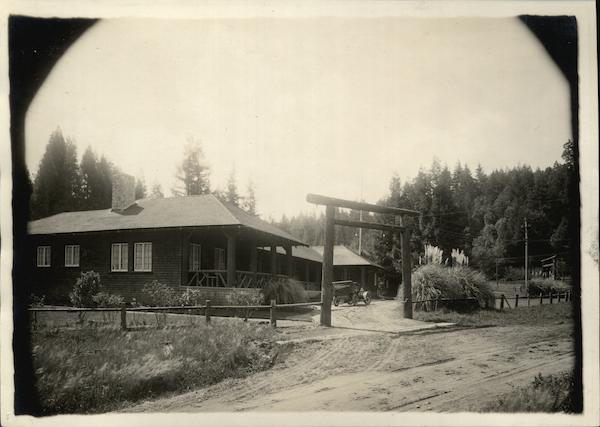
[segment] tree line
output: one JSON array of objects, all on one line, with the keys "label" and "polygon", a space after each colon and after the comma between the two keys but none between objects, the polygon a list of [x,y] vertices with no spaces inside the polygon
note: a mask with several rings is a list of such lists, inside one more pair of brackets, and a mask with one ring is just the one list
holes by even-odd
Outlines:
[{"label": "tree line", "polygon": [[[496,261],[500,259],[500,269],[512,264],[524,266],[524,223],[527,218],[529,254],[533,256],[561,253],[567,261],[570,247],[570,210],[579,208],[570,204],[576,165],[572,140],[563,145],[562,163],[556,162],[550,167],[534,170],[529,166],[519,166],[507,169],[495,170],[487,175],[479,165],[473,173],[468,165],[456,164],[452,171],[435,159],[429,169],[421,169],[415,178],[404,183],[395,174],[390,180],[388,194],[377,203],[416,210],[422,214],[417,218],[407,220],[412,229],[411,248],[415,265],[427,244],[439,247],[449,260],[453,249],[462,250],[470,259],[472,264],[490,276],[495,275]],[[362,230],[362,251],[375,261],[391,270],[400,271],[400,246],[396,236],[372,230]],[[311,245],[323,245],[324,216],[299,215],[291,218],[284,217],[276,224]],[[336,243],[358,249],[358,230],[345,227],[336,227]],[[358,220],[359,212],[340,210],[337,215],[349,219]],[[382,214],[363,220],[388,222],[392,220]]]},{"label": "tree line", "polygon": [[[62,212],[111,208],[112,199],[112,176],[121,172],[118,166],[111,162],[103,155],[99,157],[89,145],[78,163],[77,148],[73,140],[64,136],[60,128],[51,134],[44,154],[31,184],[32,190],[30,202],[30,218],[35,220]],[[252,182],[248,183],[245,197],[239,194],[234,170],[230,173],[226,190],[210,189],[210,168],[204,156],[200,143],[196,141],[188,141],[185,147],[183,160],[177,168],[176,177],[177,185],[170,190],[173,196],[208,194],[212,193],[221,200],[232,203],[243,208],[252,214],[256,214],[256,204],[255,191]],[[161,185],[154,182],[149,192],[143,178],[135,178],[135,200],[146,198],[160,198],[164,197]]]}]

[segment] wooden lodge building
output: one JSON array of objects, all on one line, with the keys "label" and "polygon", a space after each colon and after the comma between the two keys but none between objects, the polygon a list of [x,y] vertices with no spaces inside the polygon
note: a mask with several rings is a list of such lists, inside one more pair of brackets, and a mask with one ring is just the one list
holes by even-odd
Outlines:
[{"label": "wooden lodge building", "polygon": [[[113,200],[111,209],[61,213],[29,223],[29,259],[31,263],[27,278],[33,294],[45,296],[48,303],[67,303],[69,293],[81,272],[92,270],[99,273],[105,291],[123,296],[128,301],[134,298],[143,301],[143,287],[154,280],[183,290],[188,287],[201,290],[216,304],[227,303],[227,297],[232,291],[258,292],[268,280],[294,279],[302,282],[307,290],[320,291],[322,255],[322,247],[311,248],[293,236],[231,204],[221,201],[212,195],[207,195],[135,200],[133,176],[121,175],[113,179]],[[377,266],[341,245],[334,248],[334,280],[351,279],[363,283],[375,284]]]},{"label": "wooden lodge building", "polygon": [[[347,280],[351,280],[362,284],[365,289],[370,291],[374,296],[376,293],[377,281],[383,278],[384,271],[383,267],[369,260],[343,245],[334,245],[333,262],[333,281]],[[312,246],[311,248],[322,257],[324,248],[323,246]]]}]

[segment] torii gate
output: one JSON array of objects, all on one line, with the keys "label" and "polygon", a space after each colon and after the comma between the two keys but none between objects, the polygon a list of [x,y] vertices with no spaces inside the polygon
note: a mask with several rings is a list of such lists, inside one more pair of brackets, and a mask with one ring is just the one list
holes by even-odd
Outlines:
[{"label": "torii gate", "polygon": [[[335,232],[334,226],[337,225],[380,230],[399,233],[401,238],[402,273],[404,313],[405,318],[413,318],[411,285],[410,231],[402,223],[402,217],[407,216],[418,216],[420,212],[413,210],[389,207],[340,199],[313,194],[307,194],[307,202],[326,206],[325,238],[323,256],[321,289],[322,293],[322,305],[320,321],[321,326],[331,326],[331,307],[333,295],[333,252]],[[389,225],[369,222],[335,219],[335,207],[386,214],[391,214],[400,217],[401,225]]]}]

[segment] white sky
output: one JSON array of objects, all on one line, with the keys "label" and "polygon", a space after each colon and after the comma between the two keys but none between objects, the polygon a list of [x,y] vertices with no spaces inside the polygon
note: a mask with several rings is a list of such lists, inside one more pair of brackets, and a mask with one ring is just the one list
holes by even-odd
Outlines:
[{"label": "white sky", "polygon": [[562,144],[571,138],[568,84],[539,43],[517,19],[302,18],[187,20],[105,20],[92,27],[59,61],[31,104],[26,123],[26,160],[32,173],[36,172],[50,135],[58,126],[77,143],[80,157],[88,144],[130,174],[144,177],[149,188],[157,181],[168,196],[188,137],[200,139],[211,167],[211,185],[223,188],[234,166],[242,194],[250,177],[255,184],[259,212],[264,218],[315,211],[304,199],[309,192],[374,202],[386,194],[390,177],[396,171],[404,181],[417,175],[419,167],[429,167],[434,156],[452,168],[458,160],[474,169],[480,162],[486,171],[523,164],[545,167],[560,159]]}]

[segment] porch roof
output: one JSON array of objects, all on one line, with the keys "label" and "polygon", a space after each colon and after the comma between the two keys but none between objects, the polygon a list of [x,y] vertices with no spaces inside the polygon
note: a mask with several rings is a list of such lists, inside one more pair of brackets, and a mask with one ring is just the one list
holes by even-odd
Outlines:
[{"label": "porch roof", "polygon": [[[334,245],[334,258],[333,262],[334,266],[371,266],[379,268],[383,268],[381,266],[369,260],[358,254],[349,248],[343,245]],[[311,246],[310,248],[317,252],[322,258],[324,250],[324,246]]]},{"label": "porch roof", "polygon": [[[334,266],[370,266],[383,269],[381,266],[359,255],[349,248],[343,245],[334,245]],[[292,257],[323,263],[323,246],[310,246],[308,247],[292,247]],[[284,248],[278,246],[276,250],[278,254],[285,254]],[[263,247],[262,250],[267,251],[271,250],[267,247]]]},{"label": "porch roof", "polygon": [[242,226],[289,241],[293,244],[307,246],[306,244],[288,233],[233,205],[219,200],[213,194],[205,195],[163,198],[155,199],[141,199],[126,209],[119,212],[109,209],[69,212],[61,213],[34,221],[29,222],[29,234],[56,234],[145,229],[220,226]]}]

